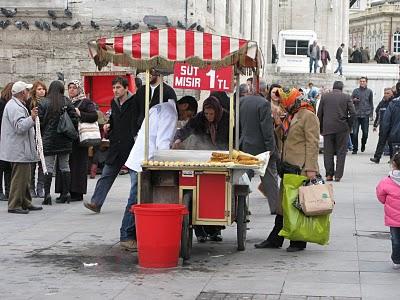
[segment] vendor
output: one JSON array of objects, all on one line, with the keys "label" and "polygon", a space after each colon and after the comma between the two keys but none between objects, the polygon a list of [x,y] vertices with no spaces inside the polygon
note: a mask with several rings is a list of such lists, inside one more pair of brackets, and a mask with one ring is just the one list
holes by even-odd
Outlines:
[{"label": "vendor", "polygon": [[[192,149],[215,150],[228,150],[229,130],[229,115],[222,107],[217,97],[211,96],[205,100],[203,104],[203,110],[188,122],[182,129],[178,130],[175,137],[175,141],[172,148],[177,149],[181,149],[183,148],[188,150]],[[183,142],[191,136],[191,140],[184,143]]]}]

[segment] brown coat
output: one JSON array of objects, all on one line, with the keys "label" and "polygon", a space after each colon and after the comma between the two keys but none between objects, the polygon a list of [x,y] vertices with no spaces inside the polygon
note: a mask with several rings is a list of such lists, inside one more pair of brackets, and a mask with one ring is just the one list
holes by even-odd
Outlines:
[{"label": "brown coat", "polygon": [[306,171],[312,171],[319,172],[318,160],[319,148],[319,121],[316,115],[312,112],[306,109],[302,109],[296,113],[291,122],[287,137],[284,143],[282,143],[283,130],[277,126],[276,132],[279,140],[278,145],[281,155],[282,161],[298,166],[302,169],[302,174],[305,175]]}]

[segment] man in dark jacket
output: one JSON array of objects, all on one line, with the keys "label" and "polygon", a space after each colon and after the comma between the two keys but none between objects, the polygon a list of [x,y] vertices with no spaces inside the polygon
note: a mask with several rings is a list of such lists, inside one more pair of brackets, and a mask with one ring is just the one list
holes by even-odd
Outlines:
[{"label": "man in dark jacket", "polygon": [[110,145],[109,152],[101,176],[97,182],[96,187],[91,199],[90,203],[84,202],[85,207],[97,213],[99,213],[108,193],[120,170],[126,161],[134,144],[134,140],[140,127],[139,122],[139,107],[137,99],[128,90],[128,82],[126,78],[117,77],[112,81],[113,91],[115,96],[111,103],[111,115],[108,123],[103,126],[104,132],[109,135]]},{"label": "man in dark jacket", "polygon": [[271,111],[271,104],[263,97],[256,95],[250,95],[252,96],[247,96],[240,99],[240,127],[241,131],[240,142],[240,149],[250,154],[255,155],[268,151],[273,151],[275,146],[273,128],[273,123]]},{"label": "man in dark jacket", "polygon": [[359,48],[357,47],[353,53],[352,53],[350,58],[351,58],[352,63],[362,63],[362,54]]},{"label": "man in dark jacket", "polygon": [[[160,74],[157,70],[153,69],[151,70],[150,85],[150,104],[149,108],[150,108],[160,103],[160,85],[162,80]],[[139,110],[138,126],[140,127],[144,119],[145,109],[145,99],[146,85],[142,85],[137,91],[135,95],[136,100],[138,104]],[[166,102],[170,99],[177,101],[177,97],[175,92],[173,88],[167,84],[163,82],[163,93],[162,102]]]},{"label": "man in dark jacket", "polygon": [[361,152],[364,152],[368,137],[369,127],[369,118],[372,118],[373,114],[374,105],[373,104],[373,94],[372,90],[367,87],[368,78],[362,76],[359,81],[360,87],[355,89],[352,94],[352,98],[355,108],[356,112],[356,116],[355,120],[353,124],[352,141],[353,145],[353,150],[352,154],[358,154],[358,136],[360,125],[362,131],[361,148]]},{"label": "man in dark jacket", "polygon": [[[385,88],[384,91],[384,96],[380,103],[378,105],[375,111],[376,112],[376,116],[373,127],[373,132],[377,131],[378,126],[383,122],[384,116],[388,106],[393,98],[393,92],[391,88]],[[384,137],[383,132],[380,128],[379,133],[379,137],[377,147],[373,158],[370,158],[370,162],[371,161],[375,163],[379,163],[381,157],[384,151],[385,146],[387,141],[385,135]]]},{"label": "man in dark jacket", "polygon": [[338,65],[337,69],[334,71],[335,75],[338,71],[341,76],[342,76],[342,65],[343,57],[342,59],[343,54],[344,44],[343,42],[337,50],[335,55]]},{"label": "man in dark jacket", "polygon": [[[343,175],[347,150],[348,137],[350,132],[351,127],[355,117],[355,109],[349,94],[343,94],[343,82],[339,81],[335,81],[333,87],[333,91],[322,95],[318,111],[318,117],[320,121],[320,131],[324,138],[324,163],[326,171],[326,177],[327,181],[332,181],[334,175],[336,181],[340,181]],[[336,171],[335,169],[334,158],[335,152],[337,157],[336,166]]]},{"label": "man in dark jacket", "polygon": [[400,150],[400,98],[396,98],[391,101],[385,113],[383,121],[380,129],[383,135],[387,140],[389,145],[390,153],[390,157],[392,158],[395,152]]}]

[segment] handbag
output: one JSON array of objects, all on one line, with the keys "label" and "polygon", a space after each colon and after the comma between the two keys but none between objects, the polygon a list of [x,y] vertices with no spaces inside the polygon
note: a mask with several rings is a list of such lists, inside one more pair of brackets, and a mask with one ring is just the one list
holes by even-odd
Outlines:
[{"label": "handbag", "polygon": [[97,121],[93,123],[81,122],[79,122],[78,127],[80,146],[84,147],[95,146],[99,145],[101,142],[101,137],[98,123]]},{"label": "handbag", "polygon": [[321,68],[323,65],[322,61],[320,60],[318,60],[317,64],[319,65],[317,66]]},{"label": "handbag", "polygon": [[331,184],[318,184],[314,185],[303,186],[299,187],[299,200],[303,213],[307,216],[316,216],[331,214],[335,203],[333,199],[333,188]]},{"label": "handbag", "polygon": [[287,162],[281,160],[277,162],[277,169],[278,175],[282,178],[283,178],[284,174],[291,174],[300,175],[301,173],[301,169],[299,166],[291,164]]},{"label": "handbag", "polygon": [[71,119],[67,111],[67,107],[65,104],[62,108],[59,120],[57,127],[57,133],[62,134],[67,137],[73,140],[76,140],[79,136]]},{"label": "handbag", "polygon": [[[101,142],[101,136],[99,126],[97,121],[93,123],[81,122],[78,123],[79,142],[81,147],[83,147],[98,146]],[[80,100],[82,101],[78,104],[77,108],[79,108],[83,102],[83,100]]]}]

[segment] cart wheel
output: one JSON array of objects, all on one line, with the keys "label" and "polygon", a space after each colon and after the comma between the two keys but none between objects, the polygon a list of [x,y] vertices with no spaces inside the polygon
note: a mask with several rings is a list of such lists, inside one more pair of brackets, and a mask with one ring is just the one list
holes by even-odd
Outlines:
[{"label": "cart wheel", "polygon": [[190,193],[184,195],[182,204],[186,206],[188,208],[189,214],[185,215],[184,214],[183,220],[181,238],[181,245],[180,256],[184,259],[182,260],[187,260],[190,258],[191,254],[192,243],[193,237],[193,231],[191,221],[191,208],[192,198]]},{"label": "cart wheel", "polygon": [[244,251],[245,249],[246,244],[247,224],[247,212],[246,197],[244,196],[237,196],[236,216],[237,228],[237,250],[240,251]]}]

